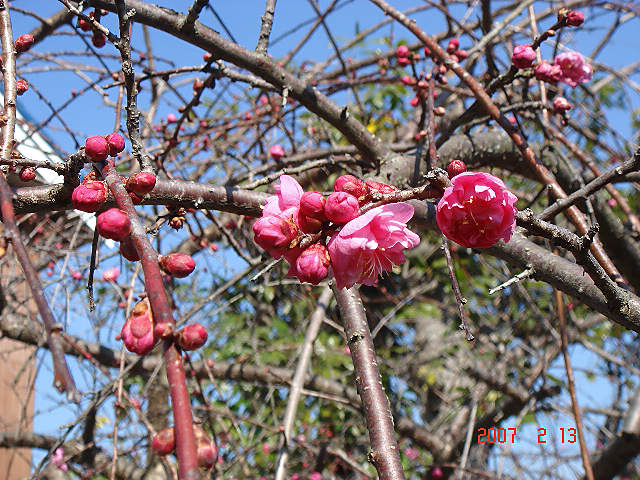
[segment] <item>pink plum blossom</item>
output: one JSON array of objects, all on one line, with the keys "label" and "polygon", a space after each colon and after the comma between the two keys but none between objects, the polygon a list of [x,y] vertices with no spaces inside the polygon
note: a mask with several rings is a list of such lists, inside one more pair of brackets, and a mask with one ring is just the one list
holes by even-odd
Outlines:
[{"label": "pink plum blossom", "polygon": [[526,44],[527,45],[518,45],[514,47],[512,57],[512,62],[515,67],[519,69],[525,69],[531,67],[536,58],[536,53],[530,45]]},{"label": "pink plum blossom", "polygon": [[507,190],[503,182],[498,178],[486,173],[466,172],[455,176],[452,180],[452,186],[446,188],[436,208],[436,220],[443,234],[448,238],[465,247],[478,248],[489,248],[502,238],[506,243],[511,239],[515,226],[515,214],[517,210],[514,205],[518,198]]},{"label": "pink plum blossom", "polygon": [[406,224],[412,217],[414,213],[413,207],[406,203],[402,202],[383,205],[372,209],[347,223],[338,233],[334,234],[329,242],[328,246],[334,277],[339,288],[348,288],[359,282],[368,285],[376,285],[378,276],[383,272],[392,270],[393,265],[403,264],[405,260],[403,250],[415,247],[421,241],[417,235],[406,228]]},{"label": "pink plum blossom", "polygon": [[560,79],[563,82],[574,88],[579,84],[591,80],[593,72],[593,68],[584,58],[579,52],[574,51],[570,51],[559,54],[555,58],[555,64],[561,68],[562,72]]},{"label": "pink plum blossom", "polygon": [[554,84],[560,80],[562,76],[562,70],[559,65],[551,65],[547,60],[543,60],[535,67],[534,72],[535,78],[538,80],[543,81]]},{"label": "pink plum blossom", "polygon": [[280,184],[275,186],[276,194],[268,197],[262,213],[262,217],[269,216],[278,216],[287,219],[293,216],[295,221],[300,208],[300,203],[303,192],[302,188],[299,184],[293,177],[283,174],[280,178]]},{"label": "pink plum blossom", "polygon": [[59,469],[63,471],[63,472],[67,472],[68,468],[67,464],[64,461],[64,450],[60,447],[54,451],[51,457],[51,463]]},{"label": "pink plum blossom", "polygon": [[105,271],[102,276],[102,280],[104,281],[115,282],[120,274],[120,270],[116,267],[112,267]]}]

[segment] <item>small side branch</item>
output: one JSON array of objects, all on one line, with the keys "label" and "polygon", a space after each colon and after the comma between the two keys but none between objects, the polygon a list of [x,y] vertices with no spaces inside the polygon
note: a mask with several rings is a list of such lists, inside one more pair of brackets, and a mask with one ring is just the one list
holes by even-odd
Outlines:
[{"label": "small side branch", "polygon": [[273,23],[273,19],[275,11],[276,0],[266,0],[265,11],[261,18],[261,28],[258,41],[256,48],[256,52],[263,55],[267,55],[267,49],[270,35]]},{"label": "small side branch", "polygon": [[372,339],[360,295],[356,287],[348,289],[339,289],[334,285],[333,287],[343,323],[356,373],[357,389],[362,400],[363,410],[371,445],[369,460],[375,467],[381,480],[399,480],[405,478],[401,462],[390,406],[382,384]]}]

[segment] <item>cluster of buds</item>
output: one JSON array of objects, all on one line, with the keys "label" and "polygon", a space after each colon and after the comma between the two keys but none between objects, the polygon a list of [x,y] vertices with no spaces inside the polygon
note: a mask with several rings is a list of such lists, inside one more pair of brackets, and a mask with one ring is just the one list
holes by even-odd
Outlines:
[{"label": "cluster of buds", "polygon": [[[554,84],[560,81],[574,88],[579,84],[588,81],[592,78],[593,69],[580,53],[572,51],[562,53],[556,56],[553,65],[544,59],[536,65],[536,53],[530,44],[515,46],[512,53],[512,65],[518,69],[525,69],[534,68],[534,76],[538,80]],[[559,26],[580,26],[584,21],[584,15],[580,12],[563,9],[558,13]],[[555,29],[549,29],[545,33],[546,37],[555,35]]]},{"label": "cluster of buds", "polygon": [[93,136],[86,139],[85,144],[85,153],[90,160],[94,162],[104,161],[109,156],[115,156],[124,150],[125,146],[124,138],[119,133],[115,132],[104,136]]},{"label": "cluster of buds", "polygon": [[446,47],[446,52],[451,56],[454,61],[458,62],[467,58],[468,54],[466,50],[459,48],[460,44],[459,40],[457,38],[453,38],[449,40],[449,41]]},{"label": "cluster of buds", "polygon": [[[407,75],[403,76],[401,80],[403,84],[412,88],[416,95],[410,100],[410,105],[415,108],[423,101],[427,101],[429,83],[431,77],[431,73],[426,74],[421,71],[417,79]],[[439,73],[438,72],[437,79],[444,78],[443,74]],[[435,89],[432,94],[434,98],[438,95]],[[446,73],[446,67],[442,72]]]},{"label": "cluster of buds", "polygon": [[[284,256],[289,264],[288,276],[316,285],[327,277],[331,267],[339,288],[359,282],[374,285],[380,273],[391,270],[392,266],[404,262],[403,250],[415,246],[420,240],[406,228],[406,223],[413,214],[413,207],[404,203],[391,203],[377,207],[373,204],[362,216],[359,211],[368,204],[382,199],[385,194],[392,194],[396,190],[391,186],[373,181],[365,182],[352,175],[342,175],[334,182],[334,192],[326,197],[318,192],[303,192],[299,184],[291,176],[283,175],[280,179],[280,185],[276,186],[277,194],[268,198],[261,217],[253,225],[254,241],[276,259]],[[395,235],[389,235],[390,222],[394,222]],[[400,214],[395,219],[392,214],[397,210]]]}]

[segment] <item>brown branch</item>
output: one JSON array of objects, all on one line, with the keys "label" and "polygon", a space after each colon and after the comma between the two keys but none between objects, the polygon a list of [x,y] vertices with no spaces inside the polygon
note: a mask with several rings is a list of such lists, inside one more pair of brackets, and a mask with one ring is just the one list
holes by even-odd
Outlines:
[{"label": "brown branch", "polygon": [[340,289],[333,287],[343,323],[355,370],[358,392],[362,400],[363,410],[371,445],[371,449],[368,459],[375,467],[381,480],[399,480],[405,478],[400,457],[399,448],[394,429],[393,420],[388,398],[385,394],[377,364],[376,355],[363,305],[357,288],[345,289]]},{"label": "brown branch", "polygon": [[[105,181],[115,198],[119,208],[125,212],[131,221],[131,236],[140,257],[145,279],[145,289],[151,305],[155,324],[165,323],[175,327],[176,324],[172,314],[170,303],[163,285],[162,276],[158,262],[158,254],[153,248],[146,235],[146,231],[137,214],[134,206],[113,164],[108,162],[104,165],[103,174]],[[196,453],[196,446],[189,394],[181,356],[173,340],[164,340],[163,353],[166,367],[173,412],[177,454],[179,466],[180,479],[195,480],[200,478]]]},{"label": "brown branch", "polygon": [[[4,173],[0,170],[0,208],[5,229],[5,236],[12,244],[16,255],[21,266],[46,330],[54,367],[54,386],[61,392],[66,392],[68,399],[75,402],[80,401],[80,395],[76,388],[61,347],[60,338],[58,333],[61,327],[55,320],[45,297],[38,273],[33,265],[23,242],[15,217],[12,194]],[[7,120],[2,129],[2,147],[0,153],[0,157],[9,158],[13,150],[15,123],[16,119],[16,77],[15,54],[9,10],[4,1],[0,0],[0,31],[4,61],[4,114]]]}]

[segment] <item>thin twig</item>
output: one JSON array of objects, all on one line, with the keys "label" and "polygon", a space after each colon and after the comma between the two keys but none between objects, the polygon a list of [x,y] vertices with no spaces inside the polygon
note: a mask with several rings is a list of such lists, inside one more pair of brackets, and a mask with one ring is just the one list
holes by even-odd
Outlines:
[{"label": "thin twig", "polygon": [[325,317],[332,294],[330,288],[325,287],[317,301],[317,306],[311,315],[296,367],[295,373],[291,382],[291,387],[283,422],[283,428],[275,476],[275,480],[284,480],[287,472],[287,462],[291,448],[293,427],[299,402],[313,351],[313,344],[319,332]]}]

